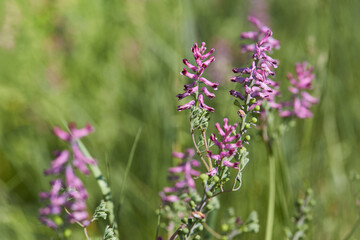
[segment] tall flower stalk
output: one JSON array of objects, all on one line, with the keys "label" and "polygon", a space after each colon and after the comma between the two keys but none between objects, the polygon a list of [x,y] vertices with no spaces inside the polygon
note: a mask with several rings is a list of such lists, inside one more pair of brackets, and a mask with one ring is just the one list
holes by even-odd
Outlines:
[{"label": "tall flower stalk", "polygon": [[106,204],[106,213],[109,217],[109,222],[116,236],[118,236],[117,224],[115,220],[114,207],[111,196],[111,191],[106,181],[97,165],[97,161],[92,158],[80,141],[80,138],[84,137],[94,131],[94,128],[88,124],[83,128],[77,129],[74,123],[69,123],[69,133],[57,127],[54,128],[54,134],[60,139],[69,142],[71,151],[66,150],[60,151],[56,151],[56,158],[53,160],[49,169],[45,170],[45,175],[54,175],[58,178],[51,182],[52,187],[50,192],[41,192],[39,197],[43,200],[48,200],[49,204],[45,207],[39,210],[40,216],[40,220],[46,225],[51,228],[56,229],[62,226],[63,221],[54,220],[60,217],[66,218],[69,223],[76,223],[83,227],[86,237],[89,238],[87,232],[86,227],[93,221],[97,219],[94,217],[90,219],[86,206],[86,200],[88,197],[88,193],[81,180],[75,173],[74,168],[85,175],[89,175],[91,171],[96,179],[103,194],[104,200]]},{"label": "tall flower stalk", "polygon": [[[236,82],[241,84],[244,90],[240,91],[231,90],[230,94],[240,100],[235,100],[235,104],[239,107],[238,114],[240,118],[240,132],[245,133],[251,126],[251,124],[255,125],[258,120],[254,115],[249,121],[248,116],[254,113],[259,113],[261,106],[264,101],[268,102],[270,106],[275,107],[279,106],[275,102],[275,97],[279,94],[278,87],[279,83],[270,78],[275,76],[275,72],[272,70],[278,68],[278,61],[268,55],[275,49],[280,48],[280,42],[272,37],[273,34],[270,28],[266,26],[254,17],[249,17],[249,21],[257,27],[258,31],[256,32],[246,32],[241,34],[241,38],[253,40],[254,43],[242,45],[242,51],[253,53],[252,58],[253,60],[250,66],[245,68],[234,68],[233,73],[239,73],[239,75],[231,78],[231,82]],[[275,195],[275,161],[272,150],[269,153],[269,196],[268,209],[265,239],[267,240],[271,239],[274,217]],[[248,139],[250,139],[250,135],[247,135]]]}]

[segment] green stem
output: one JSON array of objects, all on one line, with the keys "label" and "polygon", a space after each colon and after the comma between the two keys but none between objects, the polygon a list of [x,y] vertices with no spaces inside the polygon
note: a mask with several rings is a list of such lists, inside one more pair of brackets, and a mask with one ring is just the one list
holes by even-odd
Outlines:
[{"label": "green stem", "polygon": [[344,239],[345,240],[349,240],[352,235],[353,235],[356,230],[360,225],[360,216],[357,221],[355,223],[351,230],[348,234]]},{"label": "green stem", "polygon": [[[110,225],[113,229],[115,234],[117,237],[117,239],[119,239],[118,226],[115,217],[115,212],[114,203],[113,203],[111,190],[106,180],[101,171],[97,165],[88,165],[99,186],[108,210],[108,217]],[[81,150],[86,157],[91,158],[93,158],[79,139],[78,143]]]},{"label": "green stem", "polygon": [[276,182],[275,181],[275,171],[276,173],[275,164],[275,159],[272,152],[269,155],[269,196],[268,203],[267,220],[266,227],[265,240],[270,240],[272,239],[272,235],[274,222],[275,202],[275,186]]}]

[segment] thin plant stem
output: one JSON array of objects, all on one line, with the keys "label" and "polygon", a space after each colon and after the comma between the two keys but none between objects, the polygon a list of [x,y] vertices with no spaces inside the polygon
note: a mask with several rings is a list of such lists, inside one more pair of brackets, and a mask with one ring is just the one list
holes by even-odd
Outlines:
[{"label": "thin plant stem", "polygon": [[138,141],[139,141],[140,136],[142,129],[141,127],[140,127],[137,133],[133,144],[131,150],[127,165],[125,171],[124,176],[121,187],[120,191],[121,201],[120,199],[120,204],[121,206],[123,202],[125,197],[124,190],[126,183],[125,185],[127,178],[128,174],[133,161],[134,156]]},{"label": "thin plant stem", "polygon": [[359,226],[360,226],[360,218],[359,216],[358,220],[357,220],[348,234],[344,239],[345,240],[350,240],[351,237]]},{"label": "thin plant stem", "polygon": [[190,122],[192,140],[198,154],[200,158],[205,166],[208,172],[209,171],[211,170],[203,157],[199,148],[197,145],[195,138],[195,133],[194,135],[195,130],[193,128],[192,121],[190,121],[191,123]]},{"label": "thin plant stem", "polygon": [[218,233],[214,230],[205,222],[204,224],[203,222],[203,225],[208,232],[217,239],[221,239],[223,236]]},{"label": "thin plant stem", "polygon": [[[106,180],[102,173],[100,169],[97,165],[88,165],[91,171],[97,182],[100,189],[105,202],[108,210],[108,217],[110,225],[113,229],[116,236],[119,239],[118,225],[116,221],[114,204],[112,198],[112,193],[107,181]],[[79,139],[78,143],[81,150],[86,157],[91,158],[93,158]]]},{"label": "thin plant stem", "polygon": [[276,169],[275,164],[275,159],[272,152],[269,155],[269,194],[268,205],[267,218],[266,227],[265,240],[270,240],[272,239],[272,235],[274,222],[275,202],[275,183],[276,185],[275,178]]},{"label": "thin plant stem", "polygon": [[88,229],[84,228],[84,232],[87,239],[87,240],[91,240],[90,239],[88,235],[87,230]]},{"label": "thin plant stem", "polygon": [[161,208],[160,206],[159,211],[158,218],[156,232],[155,240],[159,239],[158,238],[159,231],[160,227],[161,219]]},{"label": "thin plant stem", "polygon": [[[206,150],[209,151],[209,148],[207,144],[207,139],[205,130],[201,128],[202,135],[204,140],[204,145]],[[213,169],[211,159],[208,155],[208,161],[210,170]]]}]

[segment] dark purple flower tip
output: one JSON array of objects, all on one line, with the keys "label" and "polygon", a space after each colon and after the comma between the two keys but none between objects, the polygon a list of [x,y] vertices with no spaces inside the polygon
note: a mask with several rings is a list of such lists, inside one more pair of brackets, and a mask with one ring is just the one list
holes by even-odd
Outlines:
[{"label": "dark purple flower tip", "polygon": [[249,78],[246,78],[237,76],[235,77],[230,78],[231,83],[232,82],[236,82],[241,83],[248,82],[249,80]]},{"label": "dark purple flower tip", "polygon": [[240,92],[233,90],[231,90],[229,91],[231,95],[237,98],[240,98],[241,100],[245,100],[245,98]]},{"label": "dark purple flower tip", "polygon": [[247,67],[245,68],[234,68],[231,70],[235,73],[240,73],[244,74],[245,73],[250,74],[251,73],[251,69]]}]

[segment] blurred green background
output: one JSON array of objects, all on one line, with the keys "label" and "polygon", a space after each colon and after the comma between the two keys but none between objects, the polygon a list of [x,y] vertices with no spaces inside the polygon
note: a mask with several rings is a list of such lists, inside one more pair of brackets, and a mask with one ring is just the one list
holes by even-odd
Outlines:
[{"label": "blurred green background", "polygon": [[[181,151],[191,146],[188,122],[188,112],[176,112],[177,95],[188,81],[180,75],[183,57],[190,59],[192,43],[205,41],[209,48],[214,47],[216,60],[205,73],[207,78],[222,83],[212,104],[217,109],[210,125],[228,115],[233,123],[238,118],[228,91],[236,86],[228,81],[232,75],[231,68],[248,65],[248,56],[240,53],[239,33],[253,29],[246,19],[250,13],[263,19],[271,26],[275,37],[281,41],[281,48],[272,55],[280,61],[276,79],[287,87],[286,72],[294,72],[294,63],[305,60],[315,66],[316,80],[314,84],[314,94],[321,102],[313,108],[314,118],[300,121],[284,136],[278,158],[277,177],[281,182],[277,186],[274,239],[283,239],[283,226],[291,226],[290,218],[294,213],[294,202],[307,187],[313,188],[317,203],[313,213],[313,223],[308,235],[310,239],[343,239],[359,217],[350,189],[350,171],[360,171],[360,116],[359,77],[360,33],[358,24],[360,20],[360,0],[305,0],[301,1],[273,0],[266,1],[176,0],[169,1],[159,0],[1,0],[0,8],[0,239],[57,239],[57,234],[39,223],[37,213],[40,206],[38,193],[49,189],[49,177],[43,176],[43,170],[49,167],[53,151],[66,147],[50,132],[54,125],[63,126],[63,122],[74,121],[81,127],[90,122],[97,130],[83,141],[111,181],[115,201],[124,200],[118,209],[121,239],[154,239],[157,219],[155,212],[160,203],[158,193],[166,184],[167,168],[172,165],[171,150]],[[243,188],[238,192],[229,194],[221,199],[224,207],[234,206],[238,215],[244,218],[254,209],[258,211],[261,227],[258,235],[248,235],[243,239],[264,239],[268,190],[268,164],[264,145],[254,135],[250,149],[251,161],[245,170]],[[136,134],[141,127],[142,131],[124,191],[120,196],[125,169]],[[93,179],[86,177],[82,179],[90,186],[89,210],[99,203],[101,196]],[[74,225],[72,239],[85,239],[82,230]],[[95,225],[88,229],[92,237],[102,236],[102,230]],[[360,239],[360,229],[353,236]]]}]

